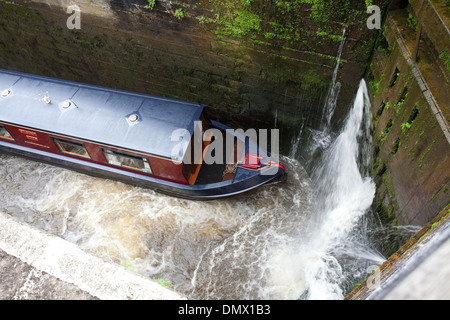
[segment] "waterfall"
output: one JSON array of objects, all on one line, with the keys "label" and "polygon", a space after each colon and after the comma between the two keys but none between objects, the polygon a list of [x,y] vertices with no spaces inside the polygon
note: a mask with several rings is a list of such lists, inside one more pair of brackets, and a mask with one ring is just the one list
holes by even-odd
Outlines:
[{"label": "waterfall", "polygon": [[[335,59],[335,63],[332,77],[330,85],[322,110],[320,125],[317,129],[309,128],[309,132],[312,138],[312,143],[309,143],[309,153],[311,157],[317,149],[326,150],[330,145],[332,141],[331,130],[331,121],[334,114],[341,89],[341,83],[337,79],[341,58],[341,57],[346,39],[345,35],[346,33],[346,28],[343,28],[342,35],[338,50]],[[290,151],[289,156],[295,158],[300,142],[303,137],[303,125],[295,141],[292,142],[293,146]]]},{"label": "waterfall", "polygon": [[334,113],[339,95],[341,87],[340,83],[337,79],[338,70],[340,65],[340,60],[345,42],[346,38],[345,37],[346,28],[344,28],[342,34],[342,38],[338,50],[335,61],[335,65],[333,73],[332,78],[331,84],[327,95],[323,109],[321,125],[326,129],[330,128],[331,123],[331,119]]},{"label": "waterfall", "polygon": [[[324,152],[320,163],[316,165],[311,177],[315,186],[314,209],[314,215],[296,246],[282,253],[284,257],[277,257],[283,260],[288,259],[295,268],[291,273],[285,272],[286,276],[294,281],[301,299],[340,299],[344,298],[347,283],[360,281],[367,276],[367,267],[375,265],[379,266],[385,259],[372,246],[366,235],[367,226],[361,226],[370,209],[375,193],[375,184],[371,177],[364,173],[369,171],[363,168],[369,161],[366,157],[370,156],[366,147],[360,144],[370,143],[370,127],[367,123],[370,110],[370,105],[366,83],[362,80],[342,131]],[[361,150],[368,154],[361,155]]]},{"label": "waterfall", "polygon": [[[367,150],[367,146],[361,146],[360,143],[370,142],[370,131],[366,122],[369,118],[370,105],[366,83],[362,80],[342,131],[323,155],[322,163],[318,166],[313,176],[316,187],[317,197],[316,211],[317,210],[315,234],[310,245],[322,254],[322,266],[318,269],[313,282],[316,286],[311,286],[309,294],[313,297],[325,294],[340,298],[342,294],[340,281],[344,272],[338,260],[344,256],[348,259],[358,259],[361,255],[366,259],[371,256],[374,264],[379,264],[385,259],[367,244],[361,244],[361,236],[357,234],[357,227],[362,218],[370,209],[375,193],[375,184],[371,177],[365,174],[368,170],[362,166],[368,165],[370,154]],[[361,155],[360,150],[365,150],[367,154]],[[331,292],[329,286],[334,286]],[[330,279],[334,280],[330,284]]]},{"label": "waterfall", "polygon": [[302,124],[299,132],[296,138],[292,140],[292,144],[288,157],[292,159],[295,159],[301,141],[304,125],[305,124]]},{"label": "waterfall", "polygon": [[[360,171],[360,162],[368,166],[368,162],[367,158],[361,159],[360,149],[362,148],[367,151],[367,146],[361,146],[359,142],[371,141],[370,136],[370,130],[364,120],[369,120],[366,115],[369,113],[370,104],[365,81],[362,80],[359,87],[351,109],[347,117],[345,125],[342,131],[330,147],[324,154],[322,164],[317,167],[315,174],[315,180],[324,201],[322,203],[323,210],[330,211],[350,200],[349,195],[355,196],[367,188],[370,194],[374,192],[374,184],[370,177],[363,177]],[[370,152],[365,152],[364,157],[370,157]],[[370,201],[371,203],[372,197],[368,197]]]}]

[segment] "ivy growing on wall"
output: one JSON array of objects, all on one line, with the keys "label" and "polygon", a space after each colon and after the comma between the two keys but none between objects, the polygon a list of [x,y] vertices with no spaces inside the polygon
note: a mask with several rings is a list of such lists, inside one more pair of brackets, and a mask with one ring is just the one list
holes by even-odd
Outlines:
[{"label": "ivy growing on wall", "polygon": [[290,42],[303,41],[310,35],[334,41],[341,41],[341,28],[335,26],[340,24],[345,26],[348,22],[366,14],[366,4],[360,1],[352,0],[240,0],[233,1],[228,0],[206,0],[214,13],[210,16],[201,16],[196,19],[201,23],[216,23],[218,36],[229,36],[239,38],[255,38],[259,36],[261,39],[286,41]]}]

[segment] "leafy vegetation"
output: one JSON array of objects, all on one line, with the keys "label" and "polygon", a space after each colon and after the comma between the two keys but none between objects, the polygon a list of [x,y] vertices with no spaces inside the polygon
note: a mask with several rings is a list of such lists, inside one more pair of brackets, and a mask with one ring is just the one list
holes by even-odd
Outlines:
[{"label": "leafy vegetation", "polygon": [[401,96],[399,100],[396,104],[396,111],[397,115],[399,115],[405,101],[407,97],[408,93],[408,89],[409,88],[405,87],[402,92]]},{"label": "leafy vegetation", "polygon": [[419,110],[416,105],[413,109],[409,118],[406,122],[401,125],[402,132],[405,133],[406,133],[406,131],[410,129],[413,123],[417,117],[419,112]]},{"label": "leafy vegetation", "polygon": [[442,50],[439,56],[439,57],[443,62],[446,69],[450,72],[450,55],[448,49],[449,48],[444,48],[446,49]]},{"label": "leafy vegetation", "polygon": [[153,10],[154,7],[156,3],[156,0],[147,0],[148,4],[144,7],[147,9]]},{"label": "leafy vegetation", "polygon": [[404,133],[409,129],[410,129],[412,124],[408,122],[404,122],[406,123],[402,123],[401,128],[403,133],[404,131]]},{"label": "leafy vegetation", "polygon": [[398,151],[401,145],[401,143],[400,139],[397,139],[397,140],[393,142],[393,147],[391,151],[391,154],[395,155]]},{"label": "leafy vegetation", "polygon": [[175,10],[174,15],[178,20],[182,20],[185,16],[185,14],[183,10],[183,8],[179,8]]},{"label": "leafy vegetation", "polygon": [[123,265],[121,265],[127,268],[132,267],[132,265],[126,261],[125,261]]},{"label": "leafy vegetation", "polygon": [[342,29],[339,25],[346,26],[346,22],[356,19],[361,20],[357,15],[365,13],[365,4],[354,0],[249,0],[208,0],[204,7],[208,5],[211,10],[212,14],[207,17],[203,15],[196,18],[201,24],[210,23],[215,23],[218,27],[216,31],[219,37],[226,36],[256,40],[260,41],[269,40],[272,45],[278,42],[302,42],[306,44],[308,37],[315,36],[326,40],[337,41],[342,41]]},{"label": "leafy vegetation", "polygon": [[[261,19],[259,14],[253,12],[251,4],[252,5],[253,0],[240,0],[236,1],[214,0],[209,1],[215,9],[214,20],[210,18],[209,22],[215,22],[218,26],[217,34],[220,35],[242,38],[253,31],[261,31]],[[201,22],[204,22],[206,18],[203,18]]]},{"label": "leafy vegetation", "polygon": [[394,120],[390,119],[384,131],[381,133],[380,140],[383,143],[387,138],[387,137],[389,134],[393,125],[393,121]]},{"label": "leafy vegetation", "polygon": [[415,18],[412,13],[412,9],[410,5],[408,5],[407,10],[408,11],[407,26],[408,27],[415,31],[417,30],[418,21],[419,20]]},{"label": "leafy vegetation", "polygon": [[165,280],[161,278],[157,279],[154,279],[154,281],[160,284],[165,286],[169,286],[170,284],[170,282]]},{"label": "leafy vegetation", "polygon": [[421,168],[423,167],[424,163],[423,161],[426,156],[427,155],[428,155],[435,144],[437,140],[437,138],[436,137],[433,141],[423,153],[420,157],[419,159],[419,163],[418,167]]},{"label": "leafy vegetation", "polygon": [[393,87],[395,84],[398,78],[400,73],[398,68],[396,68],[389,84],[389,87]]}]

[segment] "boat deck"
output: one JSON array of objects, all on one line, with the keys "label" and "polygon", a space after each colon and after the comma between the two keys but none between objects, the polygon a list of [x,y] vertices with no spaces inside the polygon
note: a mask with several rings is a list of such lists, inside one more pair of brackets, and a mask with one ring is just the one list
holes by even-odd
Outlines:
[{"label": "boat deck", "polygon": [[[207,165],[203,164],[201,168],[198,176],[196,181],[196,185],[206,184],[219,182],[233,179],[235,174],[236,167],[239,160],[244,147],[244,142],[240,141],[235,137],[234,139],[233,152],[226,150],[226,137],[224,140],[222,153],[223,157],[222,161],[216,161],[219,163],[215,163]],[[231,135],[227,132],[224,136],[228,137]],[[212,156],[215,156],[214,150]]]}]

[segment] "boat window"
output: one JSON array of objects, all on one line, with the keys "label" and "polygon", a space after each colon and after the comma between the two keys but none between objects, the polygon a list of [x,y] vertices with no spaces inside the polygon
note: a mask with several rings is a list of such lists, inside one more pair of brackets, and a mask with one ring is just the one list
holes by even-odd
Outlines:
[{"label": "boat window", "polygon": [[0,125],[0,138],[11,140],[15,140],[14,139],[8,131],[4,126]]},{"label": "boat window", "polygon": [[54,138],[53,140],[57,146],[59,150],[63,153],[82,157],[91,159],[85,147],[82,143]]},{"label": "boat window", "polygon": [[152,173],[151,167],[147,158],[115,151],[108,149],[103,149],[103,153],[108,163],[112,165],[128,168],[148,173]]}]

